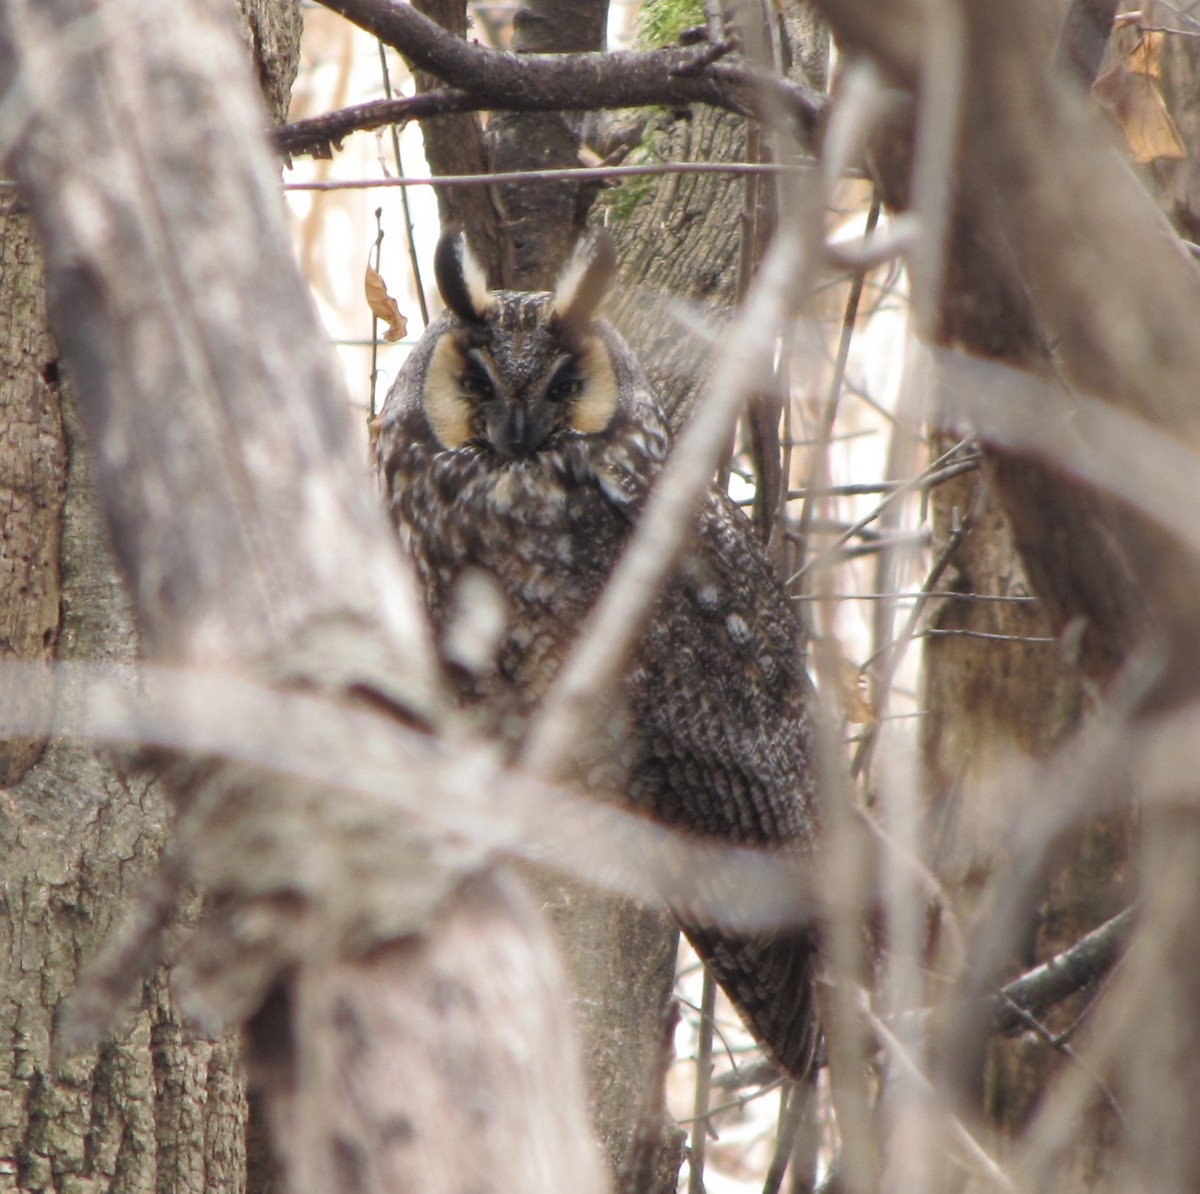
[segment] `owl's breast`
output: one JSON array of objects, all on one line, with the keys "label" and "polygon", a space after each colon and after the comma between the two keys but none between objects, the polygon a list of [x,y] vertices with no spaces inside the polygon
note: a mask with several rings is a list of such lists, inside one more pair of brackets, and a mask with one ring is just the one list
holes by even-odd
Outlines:
[{"label": "owl's breast", "polygon": [[505,607],[506,626],[496,649],[494,676],[477,677],[472,690],[485,700],[498,688],[520,695],[520,705],[530,707],[544,693],[582,622],[602,588],[631,531],[630,497],[580,454],[540,453],[529,459],[499,462],[480,452],[425,452],[422,459],[400,464],[391,475],[391,508],[403,540],[419,570],[436,633],[444,635],[453,616],[459,582],[469,570],[481,571],[495,583]]}]

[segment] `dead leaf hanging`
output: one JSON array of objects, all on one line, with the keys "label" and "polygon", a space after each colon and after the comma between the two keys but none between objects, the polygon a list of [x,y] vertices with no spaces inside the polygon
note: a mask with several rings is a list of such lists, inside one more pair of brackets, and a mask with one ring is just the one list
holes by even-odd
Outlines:
[{"label": "dead leaf hanging", "polygon": [[387,325],[382,338],[390,344],[403,338],[407,330],[407,320],[401,313],[395,299],[388,292],[385,282],[377,270],[368,264],[365,275],[365,293],[367,302],[373,314]]}]

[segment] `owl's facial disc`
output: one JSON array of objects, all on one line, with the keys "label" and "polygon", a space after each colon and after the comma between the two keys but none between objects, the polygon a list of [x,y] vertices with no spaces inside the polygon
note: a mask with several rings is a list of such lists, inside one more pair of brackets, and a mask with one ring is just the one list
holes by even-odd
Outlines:
[{"label": "owl's facial disc", "polygon": [[475,346],[448,332],[440,338],[430,359],[424,393],[425,414],[433,431],[445,449],[458,450],[470,444],[485,444],[504,459],[528,458],[545,446],[556,433],[596,434],[607,428],[618,406],[617,382],[607,346],[599,336],[589,333],[578,338],[576,345],[552,358],[547,368],[533,375],[507,368],[484,347]]}]

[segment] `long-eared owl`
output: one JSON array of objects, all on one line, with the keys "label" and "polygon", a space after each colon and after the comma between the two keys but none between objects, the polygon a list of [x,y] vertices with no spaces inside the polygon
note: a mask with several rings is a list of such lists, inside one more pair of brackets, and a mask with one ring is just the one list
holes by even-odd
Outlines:
[{"label": "long-eared owl", "polygon": [[[438,635],[451,623],[457,588],[471,572],[486,573],[502,595],[507,618],[488,666],[457,677],[463,699],[493,711],[496,731],[515,743],[620,556],[672,444],[667,421],[633,352],[609,325],[594,317],[615,268],[615,252],[606,233],[582,242],[553,293],[490,292],[461,235],[449,231],[439,243],[434,266],[447,311],[432,323],[403,366],[379,420],[378,454],[395,524],[418,569]],[[812,751],[807,713],[808,683],[789,600],[741,511],[715,488],[703,501],[686,557],[662,595],[635,648],[624,679],[623,785],[628,798],[663,821],[699,835],[745,845],[807,852],[815,839]],[[742,933],[686,922],[680,925],[756,1036],[786,1072],[802,1077],[811,1067],[817,1033],[812,997],[817,944],[809,928]]]}]

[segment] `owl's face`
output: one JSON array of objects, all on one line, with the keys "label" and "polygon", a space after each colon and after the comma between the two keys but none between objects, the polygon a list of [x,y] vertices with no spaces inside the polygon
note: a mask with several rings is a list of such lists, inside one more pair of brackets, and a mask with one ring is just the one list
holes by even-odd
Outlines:
[{"label": "owl's face", "polygon": [[583,244],[553,293],[490,292],[461,235],[452,232],[442,236],[435,259],[439,287],[450,311],[430,351],[421,389],[421,400],[427,423],[444,450],[474,449],[503,461],[522,461],[576,436],[593,436],[609,427],[618,409],[619,387],[609,340],[592,320],[613,271],[615,256],[610,239],[603,235]]},{"label": "owl's face", "polygon": [[652,389],[634,353],[613,328],[594,315],[615,270],[615,248],[606,234],[584,241],[552,293],[491,292],[459,233],[448,233],[440,240],[435,259],[437,280],[448,310],[431,324],[400,370],[378,421],[377,455],[396,526],[434,588],[449,589],[458,570],[471,565],[495,572],[510,566],[514,537],[535,528],[547,553],[547,577],[567,558],[597,553],[599,540],[624,541],[634,514],[668,455],[671,436]]}]

